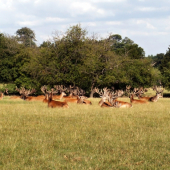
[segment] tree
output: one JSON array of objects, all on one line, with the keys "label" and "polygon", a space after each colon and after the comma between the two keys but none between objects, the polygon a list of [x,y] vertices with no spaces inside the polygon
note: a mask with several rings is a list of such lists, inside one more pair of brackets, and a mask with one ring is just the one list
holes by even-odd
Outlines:
[{"label": "tree", "polygon": [[164,55],[162,60],[161,61],[160,67],[159,68],[161,72],[163,77],[162,82],[163,80],[163,85],[169,89],[170,89],[170,47],[169,47],[165,55]]},{"label": "tree", "polygon": [[117,34],[113,35],[111,35],[109,39],[112,43],[112,49],[116,54],[121,55],[125,57],[127,57],[127,56],[131,58],[132,59],[140,59],[144,58],[145,54],[144,50],[136,44],[132,40],[127,37],[126,37],[123,39],[121,39],[121,36]]},{"label": "tree", "polygon": [[35,42],[36,40],[34,31],[29,28],[25,27],[22,28],[17,30],[16,33],[19,43],[20,42],[26,46],[27,47],[34,47],[36,46]]},{"label": "tree", "polygon": [[15,79],[18,75],[17,71],[18,69],[16,65],[16,62],[15,57],[19,52],[20,46],[17,41],[15,37],[13,36],[6,35],[4,34],[0,34],[0,81],[3,82],[11,82],[15,80]]}]

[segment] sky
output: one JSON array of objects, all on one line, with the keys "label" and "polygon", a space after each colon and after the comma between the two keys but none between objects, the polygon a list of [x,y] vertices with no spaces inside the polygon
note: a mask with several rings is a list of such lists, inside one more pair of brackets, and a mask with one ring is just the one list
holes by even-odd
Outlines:
[{"label": "sky", "polygon": [[82,28],[87,30],[89,36],[94,34],[101,38],[105,38],[111,34],[119,34],[123,38],[127,37],[134,41],[138,46],[143,48],[145,52],[145,56],[154,55],[161,53],[166,53],[170,45],[170,0],[83,0],[13,0],[0,0],[0,32],[10,35],[16,35],[16,31],[24,27],[27,27],[34,31],[37,39],[37,45],[43,44],[41,42],[51,39],[56,31],[61,32],[65,32],[72,26],[80,24]]}]

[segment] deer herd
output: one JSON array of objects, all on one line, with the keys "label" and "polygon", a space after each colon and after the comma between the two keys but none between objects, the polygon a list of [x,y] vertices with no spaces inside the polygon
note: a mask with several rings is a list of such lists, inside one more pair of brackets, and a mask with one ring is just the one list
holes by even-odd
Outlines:
[{"label": "deer herd", "polygon": [[[70,86],[66,88],[65,86],[61,85],[55,85],[51,90],[47,90],[49,89],[45,85],[41,87],[41,91],[43,95],[34,96],[30,96],[36,92],[36,90],[34,89],[28,90],[23,87],[19,88],[16,87],[16,91],[21,95],[17,96],[11,96],[10,99],[22,99],[26,101],[42,101],[42,102],[47,104],[48,107],[54,108],[58,107],[69,108],[69,104],[67,103],[74,103],[79,104],[92,105],[92,102],[85,95],[85,91],[80,88]],[[143,96],[144,92],[146,92],[146,89],[140,88],[135,88],[131,91],[131,86],[126,86],[126,91],[120,90],[109,89],[106,87],[102,89],[96,88],[93,89],[95,93],[97,93],[101,98],[101,99],[98,104],[101,107],[114,108],[112,107],[119,108],[130,108],[135,104],[147,104],[150,102],[157,102],[160,97],[163,97],[163,88],[159,88],[156,86],[152,89],[156,91],[156,95],[154,96]],[[119,100],[125,93],[130,98],[130,102],[126,102]],[[8,94],[8,89],[5,89],[5,91],[0,93],[0,100],[2,100],[4,96],[4,94]]]}]

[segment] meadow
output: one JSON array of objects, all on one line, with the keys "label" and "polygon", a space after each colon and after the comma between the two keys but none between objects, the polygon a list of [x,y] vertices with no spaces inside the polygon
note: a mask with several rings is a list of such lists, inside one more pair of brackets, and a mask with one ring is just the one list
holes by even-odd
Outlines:
[{"label": "meadow", "polygon": [[[99,98],[89,99],[92,101],[92,105],[69,104],[69,108],[48,108],[47,105],[39,101],[30,102],[21,100],[12,100],[6,95],[0,102],[0,169],[7,170],[72,170],[110,170],[114,169],[119,170],[129,170],[147,169],[151,170],[170,169],[170,110],[169,108],[170,98],[160,98],[158,102],[140,105],[136,104],[131,108],[102,108],[98,106]],[[129,102],[129,98],[124,98],[121,100]]]}]

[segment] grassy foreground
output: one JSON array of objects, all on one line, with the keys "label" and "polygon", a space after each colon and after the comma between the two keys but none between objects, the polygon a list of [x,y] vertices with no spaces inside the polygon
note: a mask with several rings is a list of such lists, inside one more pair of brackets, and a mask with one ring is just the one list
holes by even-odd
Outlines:
[{"label": "grassy foreground", "polygon": [[[170,111],[169,107],[170,99],[166,98],[159,99],[157,103],[150,103],[146,105],[135,105],[129,109],[107,108],[99,108],[98,103],[99,99],[91,99],[93,106],[70,104],[70,109],[62,109],[58,108],[54,109],[48,108],[46,104],[39,102],[31,102],[10,100],[7,96],[0,103],[0,169],[7,170],[62,170],[66,169],[71,170],[86,170],[90,169],[94,170],[131,169],[137,170],[140,169],[170,169]],[[129,99],[122,99],[125,101],[129,101]]]}]

